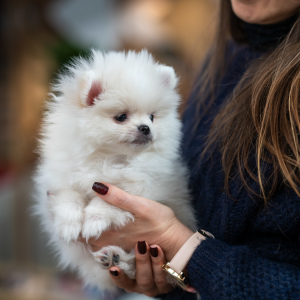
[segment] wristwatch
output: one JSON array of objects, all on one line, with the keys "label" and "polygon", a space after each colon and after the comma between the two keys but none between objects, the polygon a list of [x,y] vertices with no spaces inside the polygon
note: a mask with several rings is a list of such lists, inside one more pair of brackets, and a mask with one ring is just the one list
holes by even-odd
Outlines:
[{"label": "wristwatch", "polygon": [[185,242],[170,262],[167,263],[162,266],[162,269],[170,275],[171,275],[173,280],[180,286],[185,289],[187,286],[186,278],[184,276],[183,271],[195,250],[200,243],[207,238],[215,238],[212,234],[206,231],[202,230],[198,230]]}]

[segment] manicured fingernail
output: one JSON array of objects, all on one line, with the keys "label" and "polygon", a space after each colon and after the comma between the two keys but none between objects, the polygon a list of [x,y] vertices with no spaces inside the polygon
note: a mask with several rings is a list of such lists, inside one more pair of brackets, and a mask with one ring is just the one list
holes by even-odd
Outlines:
[{"label": "manicured fingernail", "polygon": [[118,271],[116,270],[110,270],[111,275],[115,277],[119,276],[118,275]]},{"label": "manicured fingernail", "polygon": [[192,287],[189,285],[187,285],[186,290],[187,291],[194,294],[198,291],[193,287]]},{"label": "manicured fingernail", "polygon": [[150,253],[152,257],[158,257],[158,248],[156,247],[150,247]]},{"label": "manicured fingernail", "polygon": [[137,244],[138,250],[138,252],[141,254],[145,254],[147,250],[147,249],[145,241],[138,241],[138,246]]},{"label": "manicured fingernail", "polygon": [[101,195],[106,195],[108,191],[108,187],[102,183],[97,182],[96,181],[93,185],[92,189],[96,192]]}]

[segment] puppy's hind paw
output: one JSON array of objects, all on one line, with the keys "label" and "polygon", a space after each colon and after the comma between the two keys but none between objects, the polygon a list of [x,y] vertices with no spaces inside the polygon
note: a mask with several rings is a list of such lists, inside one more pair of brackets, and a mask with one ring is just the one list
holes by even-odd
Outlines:
[{"label": "puppy's hind paw", "polygon": [[96,252],[91,252],[94,257],[94,258],[100,265],[103,269],[108,269],[113,266],[119,266],[125,273],[129,278],[135,278],[135,258],[134,251],[128,253],[119,247],[115,246],[107,246],[109,247],[105,247],[100,250]]},{"label": "puppy's hind paw", "polygon": [[105,247],[100,250],[96,252],[92,252],[93,255],[95,260],[100,263],[100,266],[104,269],[108,269],[113,266],[117,266],[120,260],[120,256],[119,255],[114,253],[112,249],[109,247]]}]

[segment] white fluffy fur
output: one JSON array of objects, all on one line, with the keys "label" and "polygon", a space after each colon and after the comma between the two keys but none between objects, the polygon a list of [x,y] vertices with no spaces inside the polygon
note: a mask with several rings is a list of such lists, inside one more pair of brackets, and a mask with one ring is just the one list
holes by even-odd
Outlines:
[{"label": "white fluffy fur", "polygon": [[[114,287],[106,269],[114,263],[119,265],[132,279],[135,275],[133,252],[127,253],[117,247],[108,247],[93,255],[83,243],[75,242],[81,233],[84,238],[99,237],[102,231],[112,227],[121,227],[134,220],[132,214],[108,204],[95,195],[92,189],[93,182],[108,182],[130,193],[158,201],[171,207],[179,219],[189,227],[195,229],[195,221],[189,201],[186,169],[180,158],[179,149],[181,124],[177,113],[180,97],[176,91],[177,79],[173,68],[156,63],[146,50],[137,53],[111,52],[105,54],[93,50],[90,59],[77,59],[60,78],[53,88],[52,101],[49,101],[40,143],[40,152],[41,158],[35,177],[37,192],[37,201],[36,210],[42,222],[44,230],[49,233],[51,243],[59,255],[61,265],[78,271],[85,283],[97,286],[101,289],[113,289]],[[137,128],[141,125],[147,125],[151,131],[149,141],[141,142],[144,137]],[[102,88],[94,96],[94,104],[89,103],[91,97],[89,93],[95,85]],[[117,122],[115,117],[125,113],[129,117],[123,122]],[[151,114],[155,115],[153,122],[149,119]]]}]

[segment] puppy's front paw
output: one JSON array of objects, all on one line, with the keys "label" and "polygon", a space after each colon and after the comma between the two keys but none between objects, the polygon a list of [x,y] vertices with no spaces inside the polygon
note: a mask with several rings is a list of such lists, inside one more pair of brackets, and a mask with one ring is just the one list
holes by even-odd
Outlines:
[{"label": "puppy's front paw", "polygon": [[69,243],[77,240],[80,234],[82,226],[84,214],[83,207],[84,209],[84,203],[81,197],[77,192],[73,191],[63,191],[56,194],[48,195],[48,202],[50,211],[54,224],[54,228],[60,238]]},{"label": "puppy's front paw", "polygon": [[135,278],[135,259],[134,250],[129,253],[125,252],[122,248],[115,246],[107,246],[109,247],[105,247],[100,250],[96,252],[92,252],[92,256],[93,255],[95,260],[100,263],[100,266],[105,269],[108,269],[113,266],[119,266],[125,273],[129,278]]},{"label": "puppy's front paw", "polygon": [[55,223],[59,237],[68,243],[75,241],[78,239],[81,231],[82,225],[82,220],[83,214],[80,215],[80,217],[77,213],[73,214],[71,213],[67,216],[66,216],[64,220],[57,220]]},{"label": "puppy's front paw", "polygon": [[93,237],[97,239],[101,234],[101,233],[109,228],[111,224],[110,224],[109,220],[105,219],[105,217],[100,214],[94,213],[88,214],[90,213],[85,212],[85,216],[84,221],[82,228],[82,233],[81,231],[82,237],[83,237],[88,240],[89,238]]},{"label": "puppy's front paw", "polygon": [[131,213],[122,210],[109,204],[97,197],[97,198],[92,199],[90,203],[86,206],[84,212],[85,216],[83,225],[82,230],[82,236],[87,239],[92,237],[96,238],[96,239],[100,237],[101,233],[109,228],[119,228],[125,226],[129,221],[133,221],[133,217]]}]

